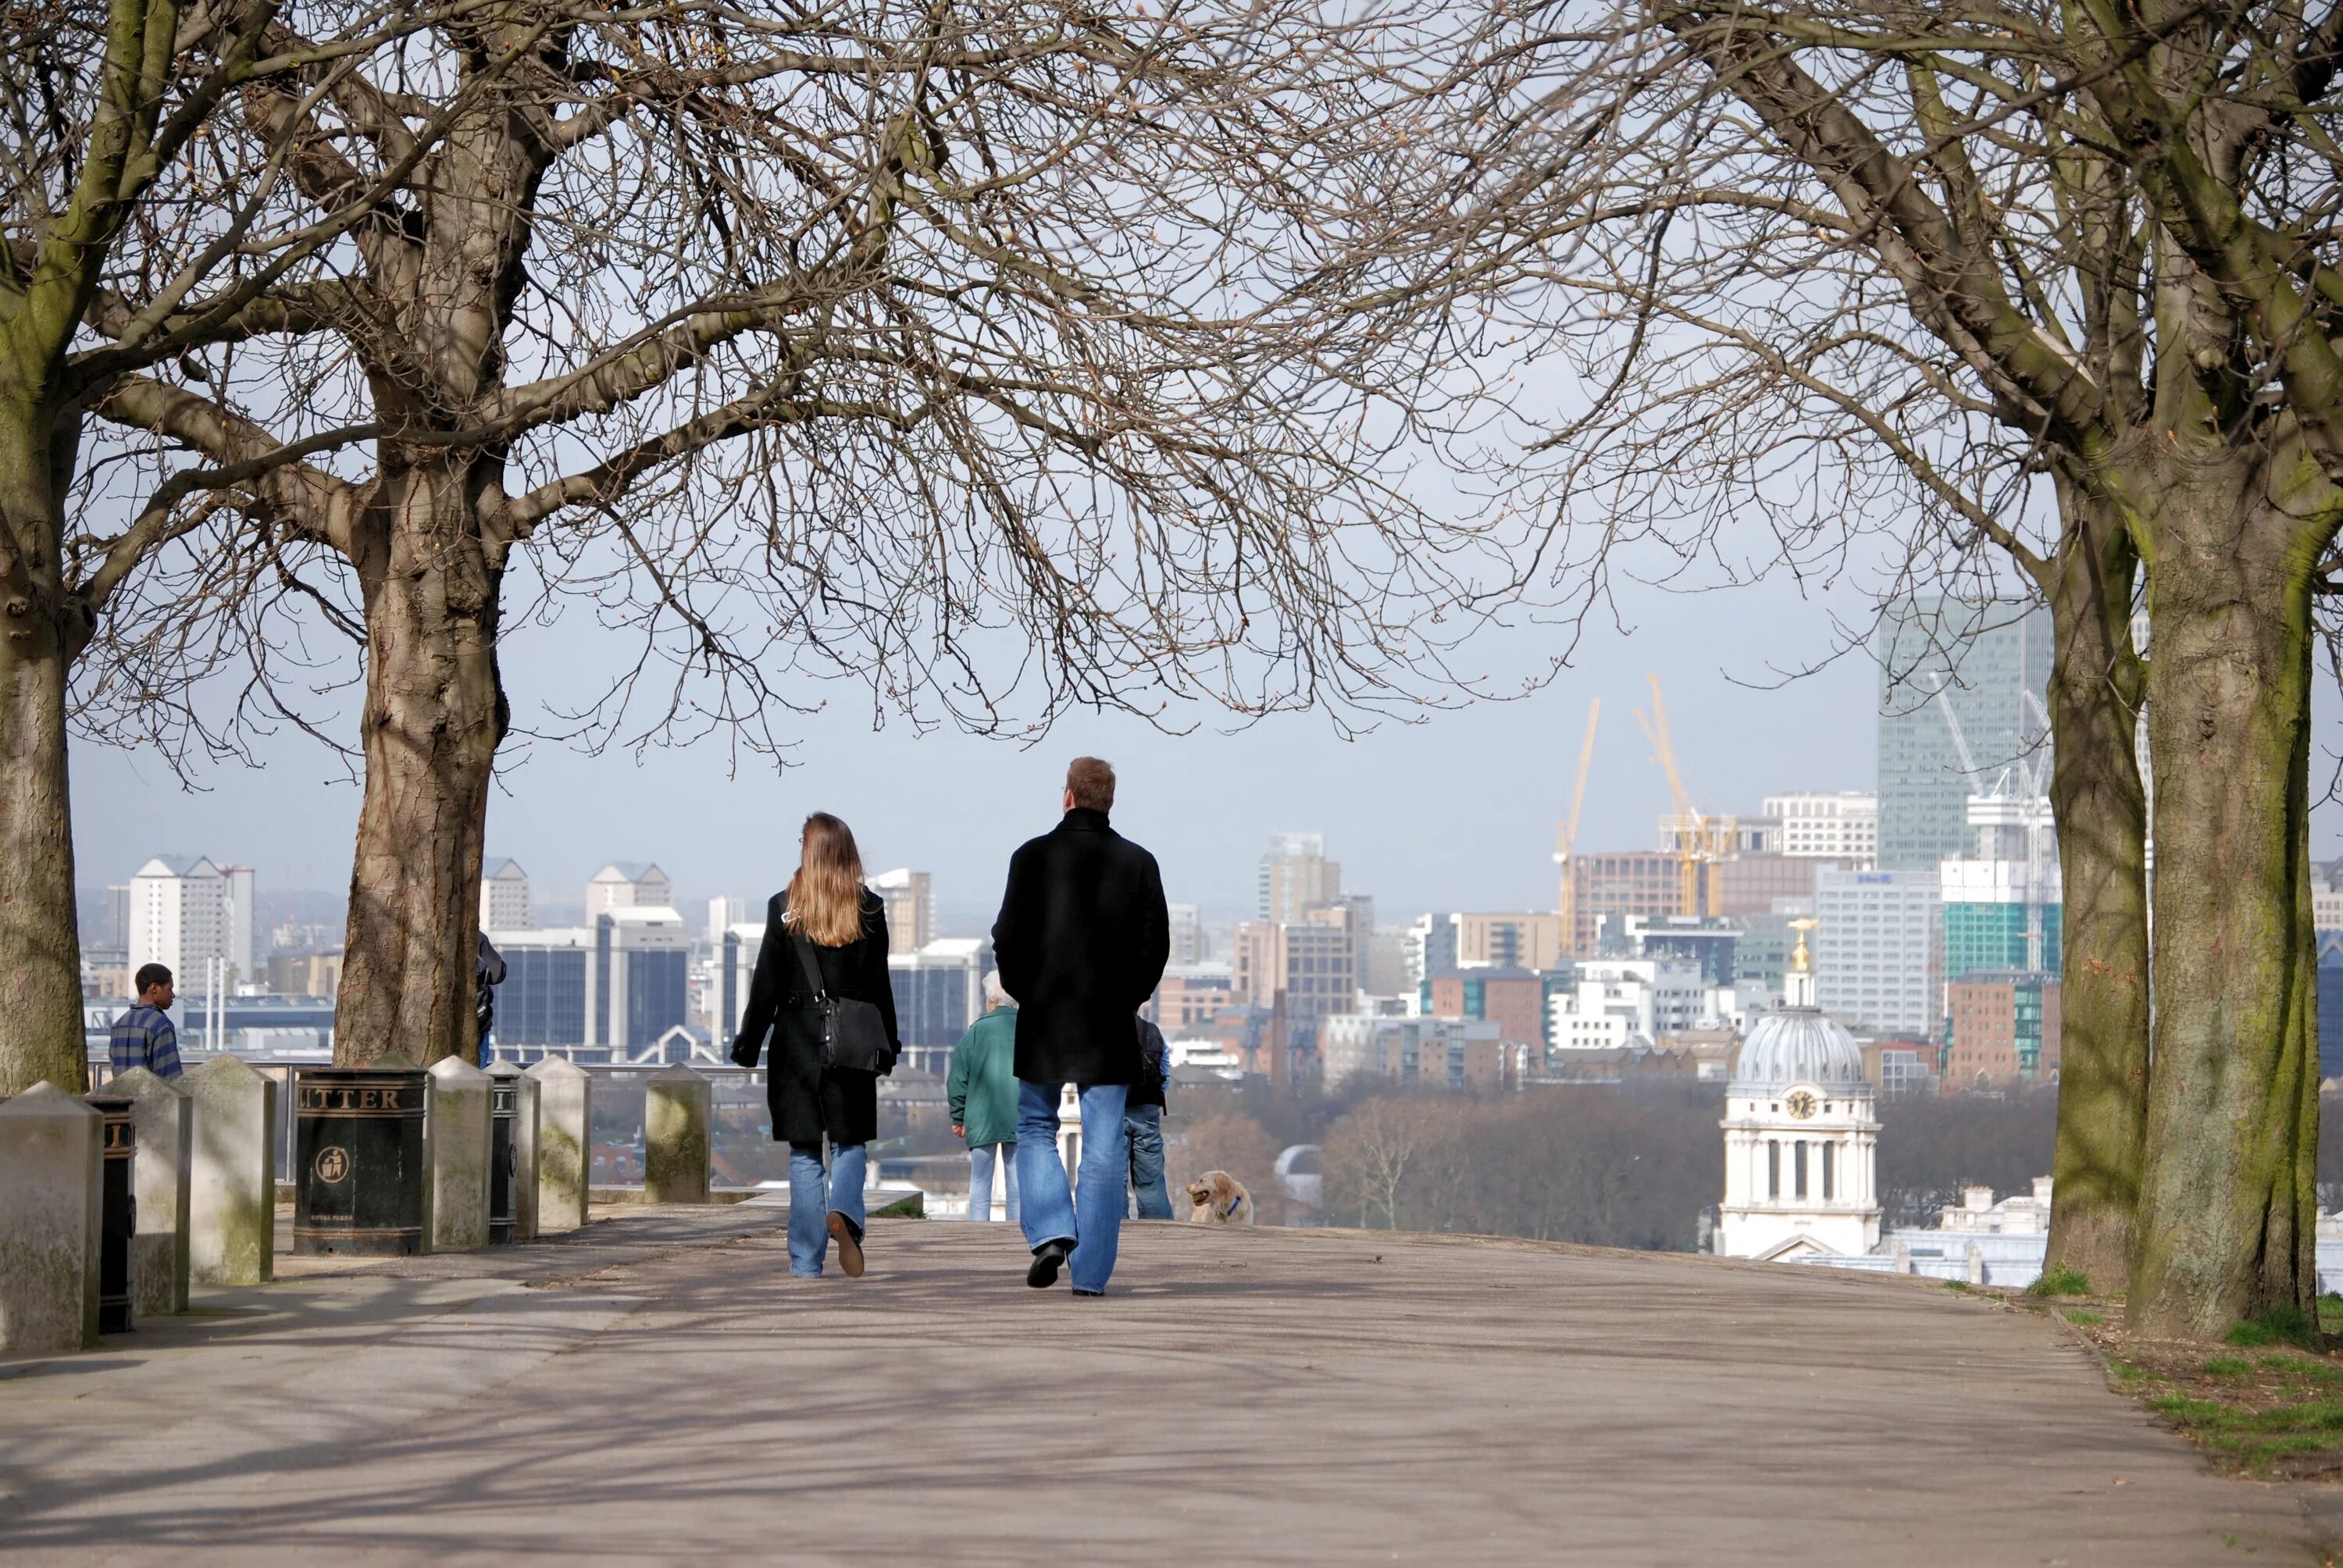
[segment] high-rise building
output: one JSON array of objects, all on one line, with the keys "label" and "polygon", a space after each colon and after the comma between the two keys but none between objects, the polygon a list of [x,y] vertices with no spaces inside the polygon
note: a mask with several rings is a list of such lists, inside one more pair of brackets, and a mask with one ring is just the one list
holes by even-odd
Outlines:
[{"label": "high-rise building", "polygon": [[2053,657],[2048,611],[2027,601],[1999,600],[1979,605],[1931,598],[1906,601],[1882,616],[1877,743],[1879,868],[1896,870],[1932,870],[1939,861],[1966,854],[1972,837],[1966,809],[1970,796],[1994,794],[1996,782],[2008,769],[2043,767],[2047,729],[2044,703]]},{"label": "high-rise building", "polygon": [[1270,850],[1262,859],[1259,875],[1257,911],[1261,920],[1274,924],[1299,921],[1311,908],[1334,903],[1341,896],[1340,866],[1325,858],[1323,835],[1315,833],[1284,833],[1272,836]]},{"label": "high-rise building", "polygon": [[215,975],[224,976],[225,990],[256,980],[253,929],[254,872],[247,867],[220,867],[204,856],[156,856],[142,866],[129,885],[126,966],[134,970],[151,961],[170,968],[182,995],[210,996]]},{"label": "high-rise building", "polygon": [[900,868],[869,878],[868,884],[885,902],[891,957],[919,952],[933,940],[931,873]]},{"label": "high-rise building", "polygon": [[2033,883],[2034,869],[2022,860],[1949,859],[1940,865],[1944,930],[1942,973],[1948,984],[1978,973],[2030,970],[2057,974],[2062,967],[2060,893],[2054,873],[2043,886]]},{"label": "high-rise building", "polygon": [[1877,795],[1846,790],[1839,793],[1795,793],[1765,797],[1762,803],[1763,816],[1775,824],[1771,852],[1796,858],[1826,858],[1843,860],[1861,869],[1870,869],[1877,859],[1879,839],[1879,802]]},{"label": "high-rise building", "polygon": [[676,1026],[689,1023],[689,933],[680,914],[670,907],[621,906],[605,910],[585,927],[502,932],[494,939],[507,964],[508,979],[498,990],[496,1032],[498,1047],[558,1048],[593,1060],[635,1060]]},{"label": "high-rise building", "polygon": [[749,899],[736,896],[718,896],[710,898],[708,908],[707,940],[711,950],[721,948],[726,934],[735,926],[750,922],[751,913]]},{"label": "high-rise building", "polygon": [[1941,1030],[1941,894],[1937,869],[1924,870],[1824,870],[1817,877],[1813,968],[1821,1009],[1849,1026],[1930,1039]]},{"label": "high-rise building", "polygon": [[2059,1063],[2061,1030],[2059,980],[2041,972],[2012,971],[1974,974],[1947,983],[1949,1034],[1944,1056],[1943,1081],[1949,1089],[1986,1088],[2015,1081],[2046,1081],[2056,1078]]},{"label": "high-rise building", "polygon": [[1271,1008],[1282,992],[1288,1020],[1298,1022],[1354,1011],[1357,995],[1357,949],[1351,925],[1351,911],[1340,904],[1313,908],[1304,919],[1282,922],[1243,922],[1236,929],[1232,987],[1236,1001]]},{"label": "high-rise building", "polygon": [[989,939],[936,939],[914,953],[891,955],[889,961],[900,1035],[905,1050],[905,1067],[942,1076],[949,1070],[950,1050],[983,1010],[982,979],[993,961]]},{"label": "high-rise building", "polygon": [[1453,962],[1459,969],[1483,966],[1539,970],[1553,967],[1563,955],[1559,914],[1550,912],[1456,914],[1450,917],[1455,927]]},{"label": "high-rise building", "polygon": [[1429,977],[1421,985],[1418,1011],[1423,1016],[1475,1020],[1497,1024],[1502,1040],[1543,1050],[1546,1036],[1544,984],[1537,974],[1523,970],[1477,969]]},{"label": "high-rise building", "polygon": [[1738,856],[1702,867],[1708,914],[1733,917],[1783,912],[1785,903],[1810,909],[1817,872],[1826,867],[1851,869],[1870,867],[1868,855],[1862,859],[1766,854]]},{"label": "high-rise building", "polygon": [[490,932],[528,930],[531,922],[530,887],[526,872],[511,859],[489,860],[481,881],[479,918],[482,930]]},{"label": "high-rise building", "polygon": [[628,861],[609,863],[591,879],[586,890],[585,913],[589,926],[604,913],[625,908],[672,909],[674,893],[667,875],[654,864]]},{"label": "high-rise building", "polygon": [[1453,970],[1458,965],[1457,930],[1453,915],[1433,911],[1418,917],[1404,934],[1404,983],[1409,990],[1419,986],[1427,976]]},{"label": "high-rise building", "polygon": [[1210,960],[1209,944],[1197,905],[1191,903],[1172,903],[1168,905],[1170,944],[1169,965],[1186,966],[1204,963]]},{"label": "high-rise building", "polygon": [[1682,865],[1677,856],[1657,850],[1575,853],[1571,859],[1575,929],[1572,935],[1572,954],[1594,956],[1604,918],[1629,915],[1664,916],[1682,912]]},{"label": "high-rise building", "polygon": [[709,1000],[710,1040],[720,1049],[728,1050],[736,1039],[766,930],[763,922],[742,920],[725,927],[714,939],[714,969]]}]

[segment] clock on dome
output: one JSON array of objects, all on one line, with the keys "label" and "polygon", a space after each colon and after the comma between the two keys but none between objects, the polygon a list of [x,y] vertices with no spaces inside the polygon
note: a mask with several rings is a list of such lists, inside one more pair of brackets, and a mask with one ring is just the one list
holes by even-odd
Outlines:
[{"label": "clock on dome", "polygon": [[1794,1090],[1785,1099],[1785,1107],[1792,1116],[1801,1121],[1812,1118],[1819,1106],[1815,1093],[1805,1089]]}]

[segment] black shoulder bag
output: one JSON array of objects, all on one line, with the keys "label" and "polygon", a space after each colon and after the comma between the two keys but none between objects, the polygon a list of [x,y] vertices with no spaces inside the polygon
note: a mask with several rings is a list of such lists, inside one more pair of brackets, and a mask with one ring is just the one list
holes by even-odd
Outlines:
[{"label": "black shoulder bag", "polygon": [[820,1018],[823,1064],[828,1068],[881,1073],[891,1067],[893,1054],[878,1005],[862,1000],[836,998],[827,994],[809,938],[793,929],[789,937],[806,977],[810,995]]}]

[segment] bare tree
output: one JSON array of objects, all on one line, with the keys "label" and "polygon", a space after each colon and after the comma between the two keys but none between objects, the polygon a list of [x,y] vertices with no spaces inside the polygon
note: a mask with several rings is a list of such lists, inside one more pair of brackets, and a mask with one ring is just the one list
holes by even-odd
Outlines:
[{"label": "bare tree", "polygon": [[[1942,568],[1990,583],[1995,552],[2046,598],[2057,620],[2053,704],[2073,1037],[2061,1116],[2056,1251],[2104,1279],[2127,1261],[2134,1323],[2200,1335],[2310,1292],[2316,1109],[2307,822],[2310,614],[2338,525],[2335,243],[2334,75],[2343,16],[2285,5],[1547,5],[1497,23],[1516,43],[1423,176],[1458,179],[1456,276],[1502,329],[1556,345],[1584,377],[1553,448],[1559,493],[1600,499],[1604,543],[1641,532],[1726,568],[1785,558],[1801,570],[1840,570],[1883,540],[1908,582]],[[2129,750],[2145,699],[2157,790],[2155,953],[2147,964],[2142,796]],[[2143,666],[2127,625],[2144,566],[2156,658]],[[1773,524],[1763,541],[1715,526],[1732,509]],[[2149,1076],[2145,985],[2153,971],[2157,999]]]},{"label": "bare tree", "polygon": [[[578,717],[578,735],[646,740],[722,728],[775,745],[817,676],[865,682],[875,705],[983,730],[1030,733],[1073,705],[1160,714],[1171,697],[1206,694],[1244,715],[1321,702],[1364,711],[1463,686],[1447,653],[1513,582],[1506,535],[1425,511],[1397,483],[1405,456],[1444,435],[1471,377],[1362,317],[1363,300],[1298,285],[1383,206],[1446,22],[1437,5],[1358,20],[1304,0],[1102,11],[1058,0],[982,0],[909,9],[845,0],[812,6],[684,5],[578,15],[523,3],[424,34],[396,62],[275,85],[248,98],[251,133],[266,136],[312,91],[336,106],[331,127],[294,136],[293,179],[315,205],[382,186],[371,216],[303,286],[333,291],[327,334],[246,347],[207,381],[108,403],[157,463],[229,460],[327,428],[377,430],[370,470],[321,460],[255,483],[233,578],[205,578],[224,555],[186,556],[145,580],[156,598],[209,582],[231,635],[126,642],[113,651],[133,703],[235,656],[259,655],[242,712],[323,720],[303,703],[317,629],[340,628],[363,642],[365,783],[336,1040],[344,1061],[400,1050],[427,1061],[468,1047],[470,942],[491,764],[511,721],[497,665],[508,573],[520,563],[643,639],[608,701]],[[441,117],[445,142],[409,160],[412,127]]]},{"label": "bare tree", "polygon": [[[0,231],[0,594],[7,630],[0,639],[0,1096],[44,1080],[78,1088],[85,1073],[66,750],[74,673],[136,571],[301,451],[251,442],[220,465],[186,467],[152,485],[116,480],[114,508],[91,517],[90,414],[167,367],[263,333],[314,330],[318,300],[283,280],[341,242],[373,193],[320,205],[296,226],[276,223],[289,136],[224,136],[243,94],[290,80],[330,80],[397,46],[421,15],[452,21],[478,7],[464,0],[433,10],[367,3],[297,6],[313,37],[289,42],[277,0],[59,0],[9,8],[0,75],[0,178],[6,189]],[[285,125],[307,124],[316,102],[297,95]],[[441,126],[417,125],[412,146],[429,147]]]}]

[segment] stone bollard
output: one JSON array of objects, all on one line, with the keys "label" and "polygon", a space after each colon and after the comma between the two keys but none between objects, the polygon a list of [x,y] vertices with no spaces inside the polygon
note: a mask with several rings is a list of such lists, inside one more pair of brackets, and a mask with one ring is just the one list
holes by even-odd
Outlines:
[{"label": "stone bollard", "polygon": [[578,1230],[588,1222],[591,1161],[591,1112],[590,1075],[568,1060],[548,1056],[531,1066],[524,1075],[538,1084],[537,1179],[534,1186],[534,1232],[551,1233]]},{"label": "stone bollard", "polygon": [[512,1139],[512,1186],[515,1241],[533,1240],[538,1234],[539,1125],[542,1111],[542,1091],[539,1081],[509,1062],[501,1061],[488,1070],[491,1078],[512,1085],[516,1108]]},{"label": "stone bollard", "polygon": [[1976,1241],[1972,1241],[1966,1244],[1966,1282],[1973,1285],[1983,1285],[1986,1279],[1986,1271],[1981,1249]]},{"label": "stone bollard", "polygon": [[136,1221],[132,1244],[132,1302],[134,1319],[185,1312],[188,1299],[194,1103],[187,1092],[144,1067],[133,1067],[116,1076],[106,1086],[107,1094],[132,1099],[136,1153],[134,1168]]},{"label": "stone bollard", "polygon": [[645,1126],[645,1185],[647,1201],[656,1203],[706,1203],[709,1193],[709,1139],[712,1111],[710,1081],[688,1066],[677,1064],[652,1075],[646,1084]]},{"label": "stone bollard", "polygon": [[276,1095],[270,1080],[230,1055],[220,1055],[186,1072],[179,1082],[192,1101],[193,1139],[189,1209],[189,1278],[197,1283],[255,1285],[272,1279],[275,1240]]},{"label": "stone bollard", "polygon": [[43,1082],[0,1104],[0,1354],[35,1355],[82,1350],[97,1342],[102,1208],[102,1117],[97,1111]]},{"label": "stone bollard", "polygon": [[427,1140],[432,1191],[429,1248],[433,1251],[468,1250],[489,1244],[489,1166],[491,1134],[489,1083],[487,1074],[467,1061],[450,1056],[428,1069],[431,1080]]}]

